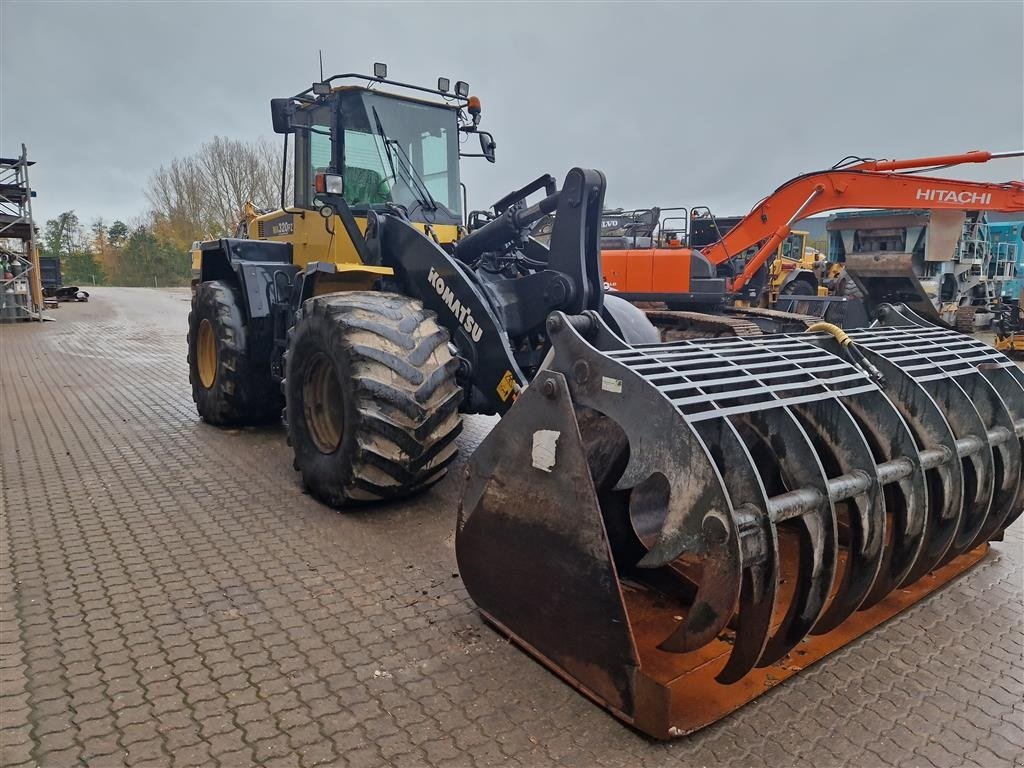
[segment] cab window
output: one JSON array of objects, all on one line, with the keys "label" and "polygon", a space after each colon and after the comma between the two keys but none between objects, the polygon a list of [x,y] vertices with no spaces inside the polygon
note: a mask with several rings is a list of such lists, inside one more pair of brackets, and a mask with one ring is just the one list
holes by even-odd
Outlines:
[{"label": "cab window", "polygon": [[391,184],[393,180],[385,166],[386,152],[382,140],[375,134],[352,130],[345,130],[344,198],[352,206],[361,206],[374,205],[391,201]]},{"label": "cab window", "polygon": [[[345,130],[344,199],[352,206],[365,206],[385,203],[391,200],[389,179],[385,167],[383,144],[376,135],[352,130]],[[313,124],[309,140],[307,198],[315,206],[314,187],[316,174],[324,172],[330,167],[332,150],[329,125]]]},{"label": "cab window", "polygon": [[423,177],[426,185],[431,194],[435,199],[453,210],[458,210],[452,204],[458,205],[458,198],[454,201],[449,198],[450,187],[448,169],[449,151],[448,130],[441,127],[439,136],[427,133],[422,135],[420,152],[412,151],[413,156],[420,154],[422,158]]}]

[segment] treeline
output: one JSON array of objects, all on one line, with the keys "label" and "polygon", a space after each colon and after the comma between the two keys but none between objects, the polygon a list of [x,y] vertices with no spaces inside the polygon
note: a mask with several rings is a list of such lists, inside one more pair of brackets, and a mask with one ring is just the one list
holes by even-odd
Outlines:
[{"label": "treeline", "polygon": [[[273,145],[262,139],[250,143],[216,136],[193,155],[178,158],[152,172],[144,193],[151,207],[144,215],[128,223],[97,218],[86,226],[72,209],[46,221],[40,249],[42,255],[59,257],[63,283],[84,285],[165,286],[187,285],[191,275],[190,249],[192,242],[235,234],[246,202],[250,202],[259,209],[277,208],[281,197],[281,160]],[[291,187],[291,167],[285,178],[286,189]]]},{"label": "treeline", "polygon": [[191,275],[190,259],[188,253],[157,237],[150,226],[141,221],[132,227],[117,219],[108,225],[102,218],[98,218],[87,227],[83,226],[74,211],[67,211],[46,222],[41,250],[42,256],[55,256],[60,258],[62,283],[66,285],[81,285],[168,286],[187,285]]}]

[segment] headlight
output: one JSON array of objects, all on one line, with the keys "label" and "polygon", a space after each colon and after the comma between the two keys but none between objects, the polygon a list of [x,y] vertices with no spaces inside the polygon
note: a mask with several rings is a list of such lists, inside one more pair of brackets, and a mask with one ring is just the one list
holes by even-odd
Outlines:
[{"label": "headlight", "polygon": [[343,195],[344,187],[343,177],[339,174],[318,173],[315,177],[315,189],[317,193],[339,195]]}]

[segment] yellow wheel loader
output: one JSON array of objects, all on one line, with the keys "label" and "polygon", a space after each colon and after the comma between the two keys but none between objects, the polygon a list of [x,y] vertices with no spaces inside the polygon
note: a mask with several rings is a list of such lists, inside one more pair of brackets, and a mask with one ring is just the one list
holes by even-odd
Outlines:
[{"label": "yellow wheel loader", "polygon": [[[243,236],[196,243],[192,254],[196,276],[188,336],[191,389],[200,416],[212,425],[254,424],[283,418],[303,483],[316,497],[333,506],[395,498],[424,489],[439,480],[455,455],[461,413],[505,413],[540,367],[550,347],[544,326],[550,311],[595,311],[632,342],[657,341],[657,330],[628,302],[603,297],[597,242],[606,179],[596,170],[572,169],[559,190],[554,178],[546,174],[464,221],[460,157],[494,158],[494,137],[478,128],[482,109],[464,81],[430,88],[389,80],[382,64],[373,75],[338,74],[293,97],[271,100],[274,130],[294,140],[294,205],[265,213],[246,207]],[[548,247],[528,237],[533,223],[552,212],[559,215]],[[479,140],[479,152],[463,151],[468,139]]]},{"label": "yellow wheel loader", "polygon": [[[469,459],[456,526],[456,555],[467,590],[490,622],[549,668],[625,721],[658,738],[678,736],[706,725],[912,603],[973,564],[1021,512],[1024,376],[1005,356],[954,331],[931,326],[903,306],[880,306],[876,327],[849,333],[823,322],[803,333],[665,342],[645,313],[603,290],[599,240],[606,179],[596,170],[572,168],[560,188],[547,174],[464,219],[459,170],[461,139],[479,138],[481,155],[493,160],[494,140],[478,129],[480,108],[464,83],[427,88],[392,81],[380,65],[372,75],[336,75],[291,98],[272,100],[273,127],[295,142],[295,205],[248,217],[246,236],[199,243],[194,252],[197,275],[188,339],[192,389],[201,418],[218,426],[284,417],[298,472],[313,495],[338,508],[424,491],[443,476],[453,457],[462,413],[500,414],[502,419]],[[554,213],[545,243],[531,236],[534,224]]]}]

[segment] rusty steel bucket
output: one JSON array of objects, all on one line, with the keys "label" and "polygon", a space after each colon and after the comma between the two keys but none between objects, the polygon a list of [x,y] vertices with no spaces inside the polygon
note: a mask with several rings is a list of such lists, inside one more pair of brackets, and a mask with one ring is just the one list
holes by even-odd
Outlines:
[{"label": "rusty steel bucket", "polygon": [[883,327],[849,332],[867,368],[827,333],[680,341],[630,347],[614,336],[595,313],[571,317],[557,312],[548,319],[553,352],[548,365],[477,449],[469,463],[456,533],[456,553],[465,587],[488,620],[538,660],[622,719],[658,739],[684,735],[722,717],[792,674],[889,618],[974,564],[1024,507],[1021,473],[1024,426],[1024,375],[1003,354],[967,336],[936,327]]}]

